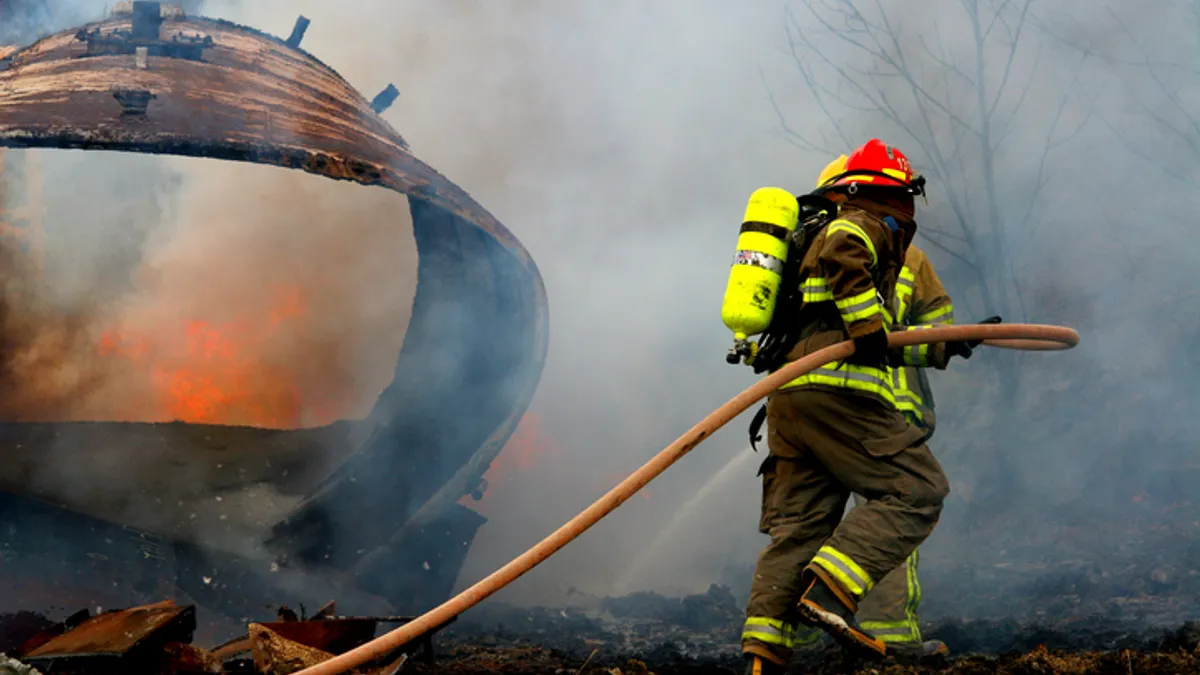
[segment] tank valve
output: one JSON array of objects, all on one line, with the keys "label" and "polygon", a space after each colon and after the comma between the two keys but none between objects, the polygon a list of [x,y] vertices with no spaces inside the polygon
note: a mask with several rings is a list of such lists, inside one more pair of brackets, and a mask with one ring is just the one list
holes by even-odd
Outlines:
[{"label": "tank valve", "polygon": [[733,346],[727,354],[726,359],[727,363],[735,365],[745,359],[746,364],[750,365],[756,353],[756,344],[746,339],[735,339]]}]

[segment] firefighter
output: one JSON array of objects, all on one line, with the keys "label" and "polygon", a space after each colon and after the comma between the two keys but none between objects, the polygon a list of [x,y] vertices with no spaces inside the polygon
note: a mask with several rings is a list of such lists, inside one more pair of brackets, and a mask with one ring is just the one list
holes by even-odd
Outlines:
[{"label": "firefighter", "polygon": [[[888,651],[910,657],[922,657],[949,654],[946,645],[938,640],[923,641],[918,624],[917,611],[921,598],[918,574],[918,550],[914,550],[904,562],[881,579],[860,605],[861,627],[888,645]],[[897,303],[894,330],[910,327],[924,327],[953,324],[953,303],[925,254],[916,244],[909,246],[898,281],[896,297]],[[898,365],[891,370],[893,391],[897,407],[909,423],[924,431],[926,443],[932,435],[936,421],[933,410],[934,401],[924,367],[944,369],[950,356],[971,357],[971,345],[958,343],[909,347],[908,365]],[[867,501],[863,495],[855,493],[855,506],[861,506]]]},{"label": "firefighter", "polygon": [[[885,656],[886,643],[860,627],[855,618],[859,602],[882,578],[905,561],[934,528],[949,488],[944,472],[923,441],[926,432],[908,423],[897,407],[888,363],[887,328],[896,311],[896,289],[904,258],[916,230],[914,196],[923,191],[904,154],[874,138],[847,157],[845,171],[829,179],[824,191],[843,201],[837,218],[819,232],[800,263],[800,279],[804,300],[797,311],[800,340],[788,356],[789,361],[849,338],[855,342],[855,353],[843,363],[829,365],[795,379],[767,399],[768,455],[759,470],[764,482],[760,530],[771,537],[758,559],[742,640],[748,673],[782,672],[807,624],[823,629],[843,645]],[[841,518],[852,491],[866,496],[867,502]]]},{"label": "firefighter", "polygon": [[[861,627],[887,644],[890,651],[917,658],[950,653],[945,644],[939,640],[922,641],[917,615],[921,594],[918,572],[918,551],[914,550],[904,563],[887,574],[860,603]],[[953,324],[954,314],[953,303],[926,254],[915,244],[910,244],[896,286],[896,313],[891,330],[912,327],[928,327]],[[932,437],[936,422],[933,396],[924,367],[945,368],[951,356],[971,357],[973,345],[961,343],[916,346],[907,359],[915,365],[898,365],[891,370],[893,393],[897,407],[909,422],[925,431],[925,441]],[[801,649],[817,645],[823,633],[817,628],[801,627],[796,630],[795,647]],[[845,172],[847,156],[843,155],[827,165],[818,178],[817,187],[822,187],[832,178]],[[867,501],[861,494],[853,494],[855,506]],[[835,201],[841,201],[839,196],[831,195]]]},{"label": "firefighter", "polygon": [[[904,563],[885,576],[860,604],[861,627],[887,643],[889,651],[911,657],[922,657],[949,654],[946,645],[938,640],[923,641],[917,617],[921,594],[918,572],[919,552],[915,549]],[[910,244],[900,273],[896,290],[896,314],[891,330],[949,325],[955,320],[953,303],[926,254],[916,244]],[[907,365],[901,364],[892,369],[892,386],[897,407],[909,422],[925,431],[925,442],[932,438],[936,423],[933,394],[924,368],[944,369],[952,356],[969,359],[977,342],[927,345],[908,348]],[[818,188],[845,170],[846,155],[829,163],[818,180]],[[854,494],[855,505],[864,504],[866,500],[861,494]],[[1000,322],[1000,316],[985,319],[984,323]]]}]

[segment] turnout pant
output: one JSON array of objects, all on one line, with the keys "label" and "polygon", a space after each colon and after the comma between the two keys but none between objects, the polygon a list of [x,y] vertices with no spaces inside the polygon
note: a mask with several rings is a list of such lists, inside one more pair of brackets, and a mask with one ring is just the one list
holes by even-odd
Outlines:
[{"label": "turnout pant", "polygon": [[[895,408],[872,396],[832,388],[803,387],[774,393],[768,401],[768,455],[760,468],[763,484],[760,531],[770,536],[770,542],[760,553],[747,610],[742,650],[782,663],[789,661],[794,647],[812,633],[799,624],[798,601],[803,591],[801,573],[810,562],[823,567],[851,596],[860,599],[914,552],[936,526],[949,485],[940,465],[923,442],[924,432],[908,423]],[[866,502],[842,516],[851,493],[865,496]]]},{"label": "turnout pant", "polygon": [[[886,643],[893,644],[920,644],[922,640],[917,613],[922,597],[918,574],[919,549],[915,549],[905,561],[882,578],[860,603],[857,617],[862,628]],[[864,504],[868,500],[855,493],[854,500],[856,507]]]}]

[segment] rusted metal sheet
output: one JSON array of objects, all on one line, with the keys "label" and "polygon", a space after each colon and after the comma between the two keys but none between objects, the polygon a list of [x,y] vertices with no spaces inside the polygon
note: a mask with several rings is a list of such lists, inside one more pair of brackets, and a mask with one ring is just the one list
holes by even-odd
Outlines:
[{"label": "rusted metal sheet", "polygon": [[161,664],[167,656],[166,645],[170,643],[189,643],[196,627],[194,606],[176,606],[171,600],[126,610],[108,612],[89,618],[73,629],[48,641],[29,652],[18,656],[22,660],[44,671],[62,672],[66,671],[95,673],[144,667],[148,664]]},{"label": "rusted metal sheet", "polygon": [[[548,317],[544,285],[533,259],[513,234],[459,187],[413,155],[404,139],[372,109],[372,104],[323,62],[279,38],[221,20],[164,13],[158,37],[185,35],[199,54],[156,50],[128,16],[119,16],[47,37],[0,62],[0,146],[128,151],[215,158],[291,167],[336,179],[383,187],[408,195],[419,256],[418,289],[394,379],[368,417],[369,438],[299,506],[275,527],[267,544],[285,564],[349,570],[366,554],[386,546],[393,535],[439,521],[463,495],[470,494],[521,418],[539,381],[546,354]],[[363,578],[404,575],[419,577],[424,571],[382,566],[362,570]],[[416,611],[408,598],[390,597],[400,611]],[[142,35],[132,54],[123,42],[125,33]],[[190,594],[209,592],[202,587],[187,589]]]}]

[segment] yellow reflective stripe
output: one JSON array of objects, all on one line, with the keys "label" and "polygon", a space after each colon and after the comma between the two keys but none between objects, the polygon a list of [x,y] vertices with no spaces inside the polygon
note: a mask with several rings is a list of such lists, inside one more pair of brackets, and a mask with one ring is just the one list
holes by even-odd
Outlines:
[{"label": "yellow reflective stripe", "polygon": [[897,323],[896,319],[893,316],[889,308],[880,301],[880,306],[884,319],[885,329],[889,331],[893,330]]},{"label": "yellow reflective stripe", "polygon": [[899,320],[903,321],[911,304],[911,298],[915,290],[915,276],[911,270],[906,266],[902,268],[898,278],[896,290],[897,310],[897,316]]},{"label": "yellow reflective stripe", "polygon": [[787,383],[780,389],[785,389],[803,385],[823,385],[851,389],[875,394],[894,405],[895,401],[888,375],[883,369],[866,366],[844,364],[838,368],[826,367],[818,368]]},{"label": "yellow reflective stripe", "polygon": [[795,645],[796,627],[780,620],[763,617],[750,617],[745,622],[741,640],[753,639],[767,644],[780,645],[790,649]]},{"label": "yellow reflective stripe", "polygon": [[849,221],[840,219],[834,221],[827,226],[827,236],[831,235],[837,232],[845,232],[861,239],[870,252],[872,266],[877,264],[878,258],[874,244],[862,228],[858,225]]},{"label": "yellow reflective stripe", "polygon": [[855,596],[860,598],[873,588],[874,582],[870,576],[856,563],[846,555],[829,546],[822,546],[812,561],[819,565],[837,579],[845,589]]},{"label": "yellow reflective stripe", "polygon": [[913,293],[913,289],[902,286],[897,286],[896,291],[896,299],[898,316],[905,317],[910,304],[911,297]]},{"label": "yellow reflective stripe", "polygon": [[908,632],[909,625],[904,619],[897,621],[866,621],[859,623],[860,627],[871,632],[877,636],[887,632],[895,633],[901,630]]},{"label": "yellow reflective stripe", "polygon": [[835,304],[839,309],[844,321],[849,322],[868,318],[883,312],[876,291],[872,289],[850,297],[836,300]]},{"label": "yellow reflective stripe", "polygon": [[912,631],[907,622],[861,622],[860,627],[881,641],[888,644],[920,642],[919,637],[913,635]]},{"label": "yellow reflective stripe", "polygon": [[954,315],[954,309],[952,303],[945,306],[928,312],[914,318],[914,323],[919,324],[944,325],[953,323]]},{"label": "yellow reflective stripe", "polygon": [[774,634],[758,631],[745,630],[741,637],[742,641],[751,639],[760,641],[766,644],[779,645],[788,648],[794,647],[794,642],[789,642],[784,638]]},{"label": "yellow reflective stripe", "polygon": [[818,628],[807,626],[797,626],[795,633],[794,645],[798,646],[803,645],[811,645],[819,642],[824,634],[823,630]]},{"label": "yellow reflective stripe", "polygon": [[[932,346],[928,344],[918,344],[900,348],[900,354],[905,365],[916,367],[929,367],[932,354]],[[923,326],[904,326],[901,330],[915,330]]]},{"label": "yellow reflective stripe", "polygon": [[827,280],[821,277],[811,277],[804,280],[801,286],[802,296],[802,302],[812,302],[831,301],[834,299]]},{"label": "yellow reflective stripe", "polygon": [[917,607],[920,601],[921,593],[919,583],[917,579],[918,553],[914,550],[904,563],[906,575],[907,593],[905,605],[905,619],[890,621],[865,621],[860,624],[862,628],[886,643],[922,643],[922,638],[917,617]]},{"label": "yellow reflective stripe", "polygon": [[906,561],[906,565],[908,588],[908,595],[906,605],[906,616],[911,626],[911,632],[915,642],[922,642],[917,613],[918,607],[921,600],[921,589],[918,577],[918,551],[915,549]]},{"label": "yellow reflective stripe", "polygon": [[892,369],[891,374],[891,384],[897,408],[901,410],[911,410],[912,406],[915,401],[915,394],[907,389],[907,374],[904,368],[897,367]]},{"label": "yellow reflective stripe", "polygon": [[916,344],[907,346],[903,348],[903,357],[906,364],[916,367],[924,367],[928,365],[930,348],[929,344]]}]

